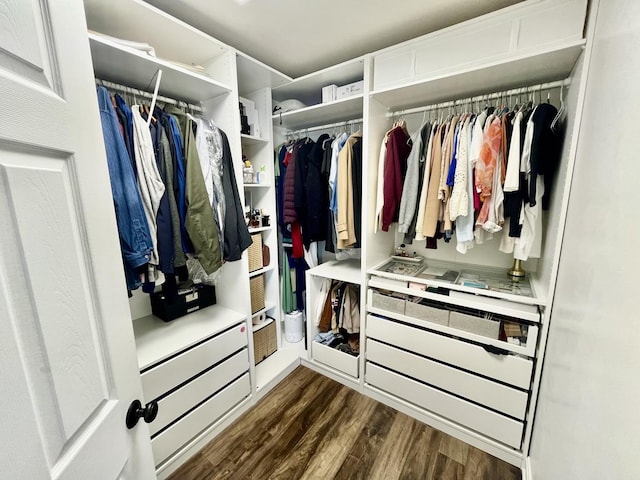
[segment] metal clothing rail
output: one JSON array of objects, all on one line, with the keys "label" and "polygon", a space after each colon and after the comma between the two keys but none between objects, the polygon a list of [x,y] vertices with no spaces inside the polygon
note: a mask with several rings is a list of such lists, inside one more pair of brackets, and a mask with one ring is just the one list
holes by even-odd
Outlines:
[{"label": "metal clothing rail", "polygon": [[287,136],[321,130],[328,130],[334,128],[351,126],[349,125],[362,124],[364,119],[360,118],[359,119],[355,119],[323,125],[304,128],[299,129],[295,130],[291,130],[286,133]]},{"label": "metal clothing rail", "polygon": [[[95,80],[97,85],[101,85],[111,90],[116,90],[127,94],[153,99],[153,93],[148,92],[124,85],[96,78]],[[161,95],[156,96],[158,102],[172,104],[178,106],[186,106],[188,109],[199,112],[204,112],[203,106],[191,104],[187,102],[166,97]]]},{"label": "metal clothing rail", "polygon": [[533,93],[556,88],[562,88],[567,86],[571,83],[568,79],[545,83],[486,94],[472,96],[450,101],[419,107],[400,110],[386,113],[387,118],[418,113],[452,107],[462,106],[473,102],[511,96],[520,94]]}]

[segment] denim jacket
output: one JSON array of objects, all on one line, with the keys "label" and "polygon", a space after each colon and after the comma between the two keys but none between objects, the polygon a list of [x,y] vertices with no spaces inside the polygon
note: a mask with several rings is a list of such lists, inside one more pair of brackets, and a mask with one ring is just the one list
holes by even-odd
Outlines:
[{"label": "denim jacket", "polygon": [[149,262],[152,249],[152,241],[130,159],[122,136],[120,131],[117,117],[106,87],[99,86],[97,90],[100,113],[114,205],[128,290],[134,290],[142,284],[135,270]]}]

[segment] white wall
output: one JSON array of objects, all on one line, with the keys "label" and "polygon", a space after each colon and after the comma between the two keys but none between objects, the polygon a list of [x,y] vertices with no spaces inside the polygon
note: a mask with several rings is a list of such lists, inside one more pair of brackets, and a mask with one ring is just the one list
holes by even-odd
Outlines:
[{"label": "white wall", "polygon": [[637,254],[640,231],[640,93],[640,3],[636,0],[602,0],[600,4],[596,25],[593,55],[590,63],[584,114],[572,187],[547,351],[530,455],[531,477],[537,480],[596,479],[639,479],[640,474],[640,294],[637,281],[640,264]]}]

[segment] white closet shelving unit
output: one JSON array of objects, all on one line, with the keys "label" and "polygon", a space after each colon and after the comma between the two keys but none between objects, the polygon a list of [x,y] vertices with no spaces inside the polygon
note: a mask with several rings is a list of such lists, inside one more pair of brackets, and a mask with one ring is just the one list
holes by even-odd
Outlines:
[{"label": "white closet shelving unit", "polygon": [[[271,126],[271,89],[291,79],[140,0],[117,0],[113,2],[86,0],[85,5],[93,61],[96,77],[145,91],[152,91],[158,69],[163,72],[159,88],[160,95],[203,106],[206,115],[227,134],[234,162],[235,176],[242,203],[250,192],[254,204],[272,214],[272,225],[253,229],[273,251],[272,264],[254,273],[265,275],[265,313],[279,317],[279,283],[276,265],[275,198],[273,178],[273,150]],[[168,323],[152,316],[148,296],[136,290],[130,302],[145,402],[158,400],[159,417],[150,427],[158,477],[165,478],[247,409],[300,362],[298,351],[285,353],[280,340],[269,369],[266,361],[254,367],[248,260],[245,252],[240,261],[225,263],[216,290],[217,304]],[[240,135],[239,94],[246,95],[259,105],[262,136]],[[240,161],[243,149],[267,168],[268,183],[244,188]],[[156,58],[125,47],[97,33],[149,44],[155,48]],[[204,72],[190,69],[191,64],[204,67]]]},{"label": "white closet shelving unit", "polygon": [[[158,475],[164,479],[301,363],[517,466],[528,453],[562,238],[584,92],[583,54],[586,0],[543,0],[523,2],[505,9],[293,80],[140,0],[85,0],[89,29],[108,35],[153,44],[157,59],[130,50],[100,36],[88,33],[97,77],[149,91],[157,68],[164,69],[160,94],[204,106],[208,116],[228,134],[241,200],[271,215],[271,225],[251,229],[271,250],[271,265],[249,275],[247,256],[223,266],[223,277],[216,289],[217,305],[167,324],[152,317],[147,297],[136,293],[130,302],[145,396],[165,403],[162,423],[152,428]],[[383,136],[392,124],[390,112],[566,78],[570,86],[565,90],[566,130],[561,164],[555,181],[551,209],[544,213],[543,255],[525,264],[532,296],[490,292],[426,280],[421,283],[441,291],[409,289],[410,278],[380,269],[402,239],[393,225],[389,232],[373,233],[378,153]],[[333,132],[333,125],[358,119],[363,123],[363,150],[362,259],[326,262],[307,271],[307,305],[312,305],[322,281],[336,279],[361,286],[360,356],[356,357],[311,344],[318,328],[307,320],[306,341],[288,345],[284,338],[280,302],[273,150],[291,131]],[[504,272],[513,259],[498,252],[495,240],[462,256],[450,244],[433,251],[415,245],[412,249],[425,256],[428,264]],[[522,325],[526,341],[518,346],[464,328],[469,313],[491,314],[498,320]],[[251,320],[264,312],[276,319],[278,350],[255,367]],[[239,96],[254,101],[259,115],[260,134],[240,135]],[[364,94],[322,104],[321,87],[331,84],[343,85],[364,79]],[[253,275],[265,275],[265,309],[251,313],[249,281]],[[242,152],[267,173],[261,184],[244,184],[240,163]],[[271,115],[273,103],[296,98],[308,106],[299,110]],[[203,65],[206,76],[174,63]],[[422,113],[405,116],[411,128],[417,128]]]},{"label": "white closet shelving unit", "polygon": [[[283,113],[276,112],[272,118],[277,137],[282,140],[291,132],[298,132],[301,137],[307,134],[312,138],[316,138],[323,133],[331,133],[339,130],[342,122],[350,122],[355,120],[364,124],[365,93],[329,102],[322,103],[322,87],[332,84],[340,86],[363,80],[365,84],[365,92],[369,76],[366,68],[367,62],[363,56],[301,77],[272,91],[274,102],[279,102],[290,99],[296,99],[308,105],[304,108]],[[303,364],[352,387],[359,388],[360,356],[356,357],[312,341],[319,332],[312,319],[306,319],[306,337],[307,351],[303,357]],[[306,272],[306,298],[307,310],[304,314],[309,315],[309,305],[313,304],[321,284],[325,280],[341,280],[361,286],[364,279],[360,259],[351,259],[343,261],[330,260]],[[363,139],[363,169],[366,169],[364,149],[366,145]],[[355,127],[349,126],[346,130],[350,131]]]},{"label": "white closet shelving unit", "polygon": [[[568,148],[577,129],[578,103],[586,1],[526,2],[372,54],[373,75],[366,135],[369,143],[370,163],[392,121],[387,113],[547,82],[568,79],[565,148],[553,191],[551,210],[543,214],[544,232],[542,258],[526,262],[527,279],[523,282],[533,290],[531,296],[494,292],[386,272],[382,267],[403,238],[393,225],[389,232],[373,232],[376,183],[375,172],[370,168],[367,188],[369,205],[366,224],[365,265],[367,272],[364,384],[363,392],[515,465],[521,465],[528,448],[551,306],[549,293],[555,278],[574,153]],[[407,247],[425,257],[428,267],[504,274],[514,258],[498,251],[499,238],[474,248],[465,256],[455,251],[455,237],[449,245],[439,241],[438,250],[429,250],[417,242]],[[519,325],[526,339],[522,345],[507,343],[490,334],[478,334],[477,327],[497,328],[497,321]],[[412,132],[419,127],[423,112],[405,116]],[[426,291],[409,288],[409,282],[421,283],[433,288]],[[414,302],[422,298],[430,301],[424,305]],[[482,319],[489,313],[496,322]]]},{"label": "white closet shelving unit", "polygon": [[283,333],[283,317],[280,306],[280,281],[278,263],[277,213],[275,191],[274,152],[273,132],[271,122],[272,101],[271,90],[291,81],[291,78],[284,75],[242,53],[238,52],[236,56],[237,62],[239,96],[253,102],[258,113],[259,136],[244,134],[240,135],[243,153],[252,163],[254,171],[262,170],[266,172],[266,178],[262,178],[260,183],[244,183],[245,205],[260,209],[270,217],[270,225],[250,229],[251,235],[259,234],[263,243],[270,248],[270,265],[249,274],[251,278],[264,274],[265,284],[265,308],[252,314],[252,328],[255,333],[265,326],[257,320],[263,315],[274,319],[276,326],[277,350],[255,366],[257,398],[260,398],[299,364],[303,344],[289,344],[285,339]]}]

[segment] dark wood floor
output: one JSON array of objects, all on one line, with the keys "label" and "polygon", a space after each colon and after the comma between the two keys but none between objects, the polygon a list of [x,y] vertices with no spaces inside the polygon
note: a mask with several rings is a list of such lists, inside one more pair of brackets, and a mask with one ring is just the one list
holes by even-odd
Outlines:
[{"label": "dark wood floor", "polygon": [[255,406],[205,447],[171,476],[170,480],[221,479],[323,479],[370,479],[391,480],[395,479],[472,480],[521,480],[519,469],[413,419],[305,367],[299,367]]}]

